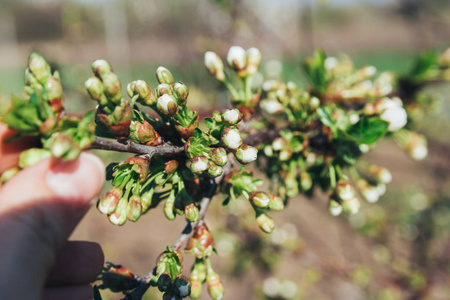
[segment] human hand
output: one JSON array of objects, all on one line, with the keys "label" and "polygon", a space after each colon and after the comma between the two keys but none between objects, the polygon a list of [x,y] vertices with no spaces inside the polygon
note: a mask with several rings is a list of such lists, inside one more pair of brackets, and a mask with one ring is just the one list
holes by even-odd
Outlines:
[{"label": "human hand", "polygon": [[[101,272],[104,259],[102,250],[98,244],[80,241],[66,241],[69,236],[89,207],[91,200],[95,198],[101,189],[105,176],[103,163],[95,155],[84,153],[77,159],[69,162],[62,162],[54,158],[44,160],[21,171],[0,188],[0,294],[2,299],[93,299],[92,289],[89,283]],[[16,164],[18,155],[32,141],[24,140],[8,144],[2,142],[13,133],[5,125],[0,123],[0,174],[6,169]]]}]

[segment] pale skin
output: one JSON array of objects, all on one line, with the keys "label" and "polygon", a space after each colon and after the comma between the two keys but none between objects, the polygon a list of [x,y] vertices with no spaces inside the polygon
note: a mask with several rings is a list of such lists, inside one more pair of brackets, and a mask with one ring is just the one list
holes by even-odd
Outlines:
[{"label": "pale skin", "polygon": [[[103,252],[98,244],[84,241],[66,241],[100,191],[105,178],[103,163],[95,156],[84,152],[77,160],[65,163],[55,159],[47,159],[21,171],[0,188],[0,298],[21,300],[46,299],[44,300],[57,299],[75,300],[93,299],[92,289],[90,283],[101,271],[104,260]],[[12,132],[4,125],[0,123],[0,173],[17,163],[18,153],[34,142],[29,139],[9,144],[3,142]]]}]

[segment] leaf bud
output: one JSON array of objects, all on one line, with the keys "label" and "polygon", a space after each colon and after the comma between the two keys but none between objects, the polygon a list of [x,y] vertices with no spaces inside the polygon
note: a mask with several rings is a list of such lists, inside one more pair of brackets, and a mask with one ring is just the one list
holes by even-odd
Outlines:
[{"label": "leaf bud", "polygon": [[158,288],[160,292],[165,292],[170,290],[172,286],[172,280],[169,274],[167,273],[162,273],[159,277],[157,283]]},{"label": "leaf bud", "polygon": [[222,133],[221,141],[226,147],[231,149],[233,150],[237,150],[242,144],[242,138],[241,138],[239,130],[235,129],[227,128],[225,128]]},{"label": "leaf bud", "polygon": [[209,72],[219,81],[223,82],[225,79],[224,67],[223,63],[221,59],[216,53],[211,51],[207,51],[205,54],[204,59],[204,63]]},{"label": "leaf bud", "polygon": [[189,222],[197,222],[200,218],[200,214],[198,209],[196,205],[192,203],[187,205],[186,205],[184,209],[186,218]]},{"label": "leaf bud", "polygon": [[190,167],[191,171],[195,174],[200,174],[207,170],[209,166],[208,163],[208,158],[205,156],[196,156],[192,159]]},{"label": "leaf bud", "polygon": [[182,82],[177,82],[174,84],[174,88],[173,88],[176,93],[179,106],[180,105],[186,105],[188,96],[189,94],[189,90],[187,86]]},{"label": "leaf bud", "polygon": [[108,215],[114,212],[116,208],[123,193],[122,189],[121,189],[117,187],[113,187],[112,189],[104,193],[99,200],[97,204],[97,209],[103,214],[108,214]]},{"label": "leaf bud", "polygon": [[269,195],[267,193],[260,191],[256,191],[251,194],[250,199],[251,203],[256,207],[261,208],[266,208],[269,206],[270,200],[271,200]]},{"label": "leaf bud", "polygon": [[242,70],[246,67],[247,61],[246,53],[244,49],[242,47],[238,46],[232,46],[229,50],[228,54],[227,55],[227,59],[228,65],[232,68],[237,72]]},{"label": "leaf bud", "polygon": [[101,105],[107,105],[107,100],[104,94],[104,88],[103,84],[99,78],[94,76],[88,79],[85,83],[85,87],[89,94],[92,99],[96,101]]},{"label": "leaf bud", "polygon": [[219,166],[225,166],[228,161],[228,159],[226,151],[223,147],[217,147],[219,148],[214,148],[211,150],[210,150],[209,154],[213,163]]},{"label": "leaf bud", "polygon": [[355,197],[351,198],[353,199],[347,200],[343,200],[342,203],[343,212],[350,215],[358,213],[358,212],[360,208],[360,201]]},{"label": "leaf bud", "polygon": [[186,276],[182,275],[178,275],[175,279],[174,282],[174,286],[179,296],[183,298],[189,296],[191,293],[191,284],[189,280]]},{"label": "leaf bud", "polygon": [[275,228],[275,224],[272,218],[270,218],[267,214],[263,213],[262,213],[257,216],[256,221],[260,228],[266,233],[272,233]]},{"label": "leaf bud", "polygon": [[378,182],[386,184],[386,183],[390,183],[392,180],[392,175],[390,171],[386,168],[372,164],[373,165],[370,165],[368,169],[369,171],[374,177]]},{"label": "leaf bud", "polygon": [[328,209],[329,213],[333,216],[337,216],[340,215],[343,209],[342,205],[335,199],[331,198],[330,197],[328,204]]},{"label": "leaf bud", "polygon": [[167,68],[161,66],[157,68],[156,75],[157,79],[160,84],[163,83],[169,84],[169,85],[173,84],[174,80],[174,79],[171,73]]},{"label": "leaf bud", "polygon": [[249,75],[253,75],[257,72],[259,65],[261,61],[261,56],[262,58],[261,51],[260,53],[259,49],[253,47],[248,49],[247,49],[246,53],[247,59],[247,71]]},{"label": "leaf bud", "polygon": [[336,188],[336,192],[338,196],[341,200],[350,200],[355,197],[355,192],[353,187],[349,181],[344,179],[341,179],[337,184]]},{"label": "leaf bud", "polygon": [[103,76],[112,72],[112,69],[109,63],[105,60],[103,60],[99,59],[94,61],[91,66],[93,73],[98,77],[102,79],[103,79]]},{"label": "leaf bud", "polygon": [[281,197],[280,197],[276,195],[270,195],[269,208],[270,210],[277,211],[282,211],[284,208],[284,203]]},{"label": "leaf bud", "polygon": [[129,221],[135,222],[139,219],[142,213],[142,210],[141,199],[139,195],[135,194],[130,197],[128,205],[128,215],[127,217]]},{"label": "leaf bud", "polygon": [[207,171],[209,176],[213,178],[215,178],[223,174],[223,168],[220,166],[219,166],[212,162],[209,162],[208,167],[208,171]]},{"label": "leaf bud", "polygon": [[114,104],[119,104],[121,99],[122,99],[121,87],[121,83],[117,75],[116,74],[111,72],[106,74],[102,77],[102,82],[103,82],[105,94],[106,94]]},{"label": "leaf bud", "polygon": [[243,144],[245,145],[242,145],[236,150],[235,155],[236,159],[242,164],[247,164],[252,162],[256,160],[258,151],[255,147],[250,146]]},{"label": "leaf bud", "polygon": [[307,191],[311,189],[312,185],[312,179],[309,173],[304,171],[300,173],[300,185],[303,191]]},{"label": "leaf bud", "polygon": [[222,120],[226,125],[231,126],[235,125],[241,121],[242,117],[242,115],[239,110],[235,108],[236,109],[227,109],[223,111],[221,115],[222,119]]},{"label": "leaf bud", "polygon": [[178,106],[174,97],[170,95],[166,94],[164,94],[158,98],[157,103],[157,108],[161,113],[170,117],[174,117],[178,112]]},{"label": "leaf bud", "polygon": [[51,76],[51,71],[50,66],[45,59],[45,58],[37,53],[33,53],[29,56],[28,63],[28,68],[36,79],[41,85],[45,85],[47,80],[47,78]]}]

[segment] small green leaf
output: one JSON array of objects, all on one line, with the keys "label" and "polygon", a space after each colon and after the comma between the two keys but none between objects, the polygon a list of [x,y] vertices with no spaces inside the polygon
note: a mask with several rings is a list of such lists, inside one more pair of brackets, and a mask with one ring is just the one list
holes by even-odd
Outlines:
[{"label": "small green leaf", "polygon": [[326,107],[319,107],[317,110],[317,112],[319,119],[322,123],[322,124],[331,129],[334,129],[335,125],[335,123],[331,116],[331,114],[328,108]]},{"label": "small green leaf", "polygon": [[348,134],[353,137],[358,144],[367,144],[369,145],[374,143],[380,139],[387,131],[388,123],[378,118],[374,118],[362,117],[359,122],[354,125],[349,129]]},{"label": "small green leaf", "polygon": [[201,138],[201,137],[203,133],[201,130],[202,129],[196,128],[195,129],[193,133],[193,136],[196,138]]},{"label": "small green leaf", "polygon": [[215,121],[211,118],[205,118],[205,125],[208,129],[213,130],[215,123]]}]

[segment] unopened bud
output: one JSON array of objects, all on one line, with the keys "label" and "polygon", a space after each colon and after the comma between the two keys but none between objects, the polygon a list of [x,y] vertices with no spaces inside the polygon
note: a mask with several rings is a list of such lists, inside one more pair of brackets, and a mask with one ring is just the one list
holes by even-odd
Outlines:
[{"label": "unopened bud", "polygon": [[294,152],[290,149],[282,149],[279,153],[279,160],[282,161],[287,161],[292,157],[293,153]]},{"label": "unopened bud", "polygon": [[227,59],[228,65],[236,71],[239,71],[245,68],[247,63],[247,59],[245,50],[242,47],[238,46],[234,46],[229,49],[229,51],[227,55]]},{"label": "unopened bud", "polygon": [[144,120],[143,119],[142,123],[138,121],[132,121],[130,125],[130,138],[134,141],[141,144],[145,144],[151,146],[157,146],[162,143],[162,139],[160,135],[156,132],[151,124]]},{"label": "unopened bud", "polygon": [[110,98],[113,103],[118,104],[119,104],[122,97],[121,88],[121,84],[120,80],[116,74],[111,72],[106,74],[102,77],[102,82],[103,82],[105,94]]},{"label": "unopened bud", "polygon": [[47,62],[44,57],[36,53],[32,53],[29,57],[28,62],[28,68],[36,79],[41,85],[45,85],[47,80],[47,78],[51,76],[51,71],[50,66]]},{"label": "unopened bud", "polygon": [[341,179],[337,184],[336,188],[336,192],[338,196],[341,200],[350,200],[355,197],[355,192],[353,187],[349,181],[347,180]]},{"label": "unopened bud", "polygon": [[148,85],[146,81],[142,80],[137,80],[135,83],[135,85],[134,90],[135,94],[139,95],[139,100],[145,103],[146,103],[149,98],[153,96],[151,90],[150,86]]},{"label": "unopened bud", "polygon": [[269,206],[270,200],[271,200],[269,195],[267,193],[259,191],[258,191],[251,193],[250,199],[251,203],[256,207],[261,208],[266,208]]},{"label": "unopened bud", "polygon": [[25,84],[28,86],[32,86],[38,84],[37,80],[31,71],[27,68],[25,71]]},{"label": "unopened bud", "polygon": [[47,99],[51,105],[51,107],[52,111],[56,112],[60,112],[63,108],[62,104],[63,98],[63,91],[62,86],[59,79],[53,76],[52,76],[47,79],[47,81],[45,87],[47,91]]},{"label": "unopened bud", "polygon": [[312,179],[308,172],[301,172],[300,177],[300,185],[303,191],[307,191],[311,189],[312,185]]},{"label": "unopened bud", "polygon": [[186,276],[182,275],[178,275],[175,279],[174,283],[175,289],[180,297],[184,298],[185,297],[189,296],[191,293],[191,284],[189,280]]},{"label": "unopened bud", "polygon": [[352,215],[358,213],[360,208],[360,201],[355,197],[351,198],[353,199],[347,200],[343,200],[342,203],[343,212],[347,214]]},{"label": "unopened bud", "polygon": [[219,81],[224,81],[225,79],[224,68],[223,63],[220,57],[215,53],[211,51],[207,51],[205,54],[204,59],[204,63],[209,72]]},{"label": "unopened bud", "polygon": [[260,100],[260,105],[261,109],[271,115],[278,114],[282,113],[284,110],[284,106],[278,100],[274,99],[265,99],[261,101]]},{"label": "unopened bud", "polygon": [[273,149],[271,145],[266,145],[263,150],[265,155],[268,157],[272,157],[273,155]]},{"label": "unopened bud", "polygon": [[236,109],[227,109],[222,112],[221,117],[222,115],[222,120],[226,125],[231,126],[235,125],[241,121],[242,117],[242,115],[239,110],[235,108]]},{"label": "unopened bud", "polygon": [[61,158],[67,155],[70,151],[74,150],[74,143],[72,138],[68,135],[60,133],[53,136],[50,144],[49,149],[54,157],[59,157]]},{"label": "unopened bud", "polygon": [[277,137],[272,143],[272,147],[274,151],[280,151],[286,148],[287,147],[289,143],[288,142],[285,138],[281,137]]},{"label": "unopened bud", "polygon": [[160,112],[170,117],[174,117],[178,112],[178,106],[174,97],[170,95],[166,94],[164,94],[158,98],[157,103],[157,107]]},{"label": "unopened bud", "polygon": [[0,184],[2,185],[4,184],[13,177],[19,172],[19,168],[15,167],[13,167],[4,171],[0,177]]},{"label": "unopened bud", "polygon": [[99,78],[95,76],[94,76],[90,78],[85,82],[85,87],[87,90],[89,94],[92,99],[97,101],[100,105],[107,105],[107,100],[104,94],[104,88],[103,84]]},{"label": "unopened bud", "polygon": [[368,169],[369,171],[375,178],[378,182],[386,184],[392,181],[392,175],[390,171],[386,168],[375,165],[370,165]]},{"label": "unopened bud", "polygon": [[319,98],[315,97],[312,97],[309,102],[308,105],[309,103],[309,109],[313,111],[315,110],[320,106],[320,102]]},{"label": "unopened bud", "polygon": [[208,158],[205,156],[197,156],[193,158],[190,167],[191,171],[196,174],[200,174],[207,170],[208,168]]},{"label": "unopened bud", "polygon": [[159,277],[157,283],[158,288],[160,292],[165,292],[169,290],[172,286],[172,280],[169,274],[167,273],[162,273]]},{"label": "unopened bud", "polygon": [[152,200],[154,192],[154,189],[152,189],[146,192],[141,195],[141,201],[143,212],[145,213],[147,210],[152,204]]},{"label": "unopened bud", "polygon": [[50,133],[54,130],[56,126],[58,121],[58,117],[48,117],[44,122],[44,123],[39,126],[39,132],[43,135],[50,135]]},{"label": "unopened bud", "polygon": [[213,178],[215,178],[223,174],[223,168],[220,166],[219,166],[212,162],[209,162],[209,164],[208,171],[207,171],[209,176]]},{"label": "unopened bud", "polygon": [[270,195],[269,209],[275,211],[282,211],[284,208],[284,203],[281,197],[280,197],[276,195]]},{"label": "unopened bud", "polygon": [[224,145],[229,148],[233,150],[237,150],[242,144],[242,139],[240,135],[240,133],[237,129],[225,128],[222,133],[222,137],[221,140]]},{"label": "unopened bud", "polygon": [[209,267],[207,274],[207,280],[206,278],[207,284],[208,292],[212,299],[215,300],[219,300],[223,298],[224,292],[224,286],[220,279],[219,275],[210,268]]},{"label": "unopened bud", "polygon": [[100,59],[94,61],[91,66],[93,72],[96,76],[102,78],[103,80],[103,76],[107,74],[112,72],[112,69],[109,63],[105,60],[100,60]]},{"label": "unopened bud", "polygon": [[103,214],[108,214],[108,215],[114,212],[118,204],[121,197],[122,197],[123,191],[117,187],[115,187],[110,190],[104,193],[99,200],[97,204],[97,209]]},{"label": "unopened bud", "polygon": [[275,228],[275,224],[272,218],[271,218],[267,215],[265,213],[261,213],[258,217],[257,215],[256,221],[260,228],[266,233],[272,233]]},{"label": "unopened bud", "polygon": [[172,160],[165,162],[165,172],[168,174],[172,174],[177,169],[179,164],[177,160]]},{"label": "unopened bud", "polygon": [[174,80],[173,76],[169,70],[166,68],[161,66],[157,68],[156,75],[157,79],[160,84],[163,83],[169,84],[169,85],[173,84]]},{"label": "unopened bud", "polygon": [[35,164],[44,159],[51,157],[52,155],[50,151],[45,149],[37,148],[31,148],[20,153],[18,162],[18,166],[22,169]]},{"label": "unopened bud", "polygon": [[129,200],[128,209],[128,215],[127,217],[129,221],[135,222],[139,219],[142,214],[142,210],[141,199],[139,195],[132,195]]},{"label": "unopened bud", "polygon": [[246,53],[247,59],[247,71],[249,75],[254,75],[257,71],[258,68],[261,61],[261,57],[262,57],[261,53],[259,50],[259,49],[253,47],[248,49],[247,49]]},{"label": "unopened bud", "polygon": [[380,195],[379,194],[376,186],[374,186],[370,185],[367,181],[363,179],[359,179],[356,184],[356,186],[365,200],[370,203],[374,203],[378,201]]},{"label": "unopened bud", "polygon": [[199,281],[195,280],[195,281],[191,279],[191,289],[190,298],[195,299],[201,298],[200,297],[202,293],[202,283]]},{"label": "unopened bud", "polygon": [[196,260],[191,271],[190,280],[192,281],[197,281],[201,283],[205,281],[206,279],[206,266],[203,259],[196,258]]},{"label": "unopened bud", "polygon": [[126,198],[122,197],[119,201],[119,202],[115,210],[112,214],[110,214],[108,218],[111,223],[115,225],[122,226],[126,221],[127,220],[129,207],[128,206],[128,201]]},{"label": "unopened bud", "polygon": [[200,218],[199,210],[195,204],[191,203],[191,204],[185,206],[184,210],[185,212],[186,219],[190,222],[197,222]]},{"label": "unopened bud", "polygon": [[127,85],[127,93],[130,98],[132,98],[135,94],[136,81],[133,81]]},{"label": "unopened bud", "polygon": [[217,148],[213,148],[210,152],[209,154],[213,163],[219,166],[224,166],[228,161],[228,159],[226,151],[223,147],[219,147]]},{"label": "unopened bud", "polygon": [[343,209],[342,205],[335,199],[331,198],[328,203],[328,209],[329,213],[333,216],[337,216],[341,214]]},{"label": "unopened bud", "polygon": [[160,84],[159,84],[156,89],[156,95],[159,97],[165,94],[173,95],[173,87],[171,85],[164,83]]},{"label": "unopened bud", "polygon": [[256,160],[258,151],[255,147],[250,146],[246,145],[242,145],[236,150],[235,155],[236,159],[242,164],[247,164],[252,162]]},{"label": "unopened bud", "polygon": [[186,105],[188,96],[189,94],[189,90],[187,86],[182,82],[177,82],[174,84],[174,88],[173,88],[176,93],[179,106],[180,105]]},{"label": "unopened bud", "polygon": [[428,154],[427,142],[426,138],[422,135],[413,132],[409,136],[408,140],[406,144],[405,149],[414,160],[423,160]]}]

